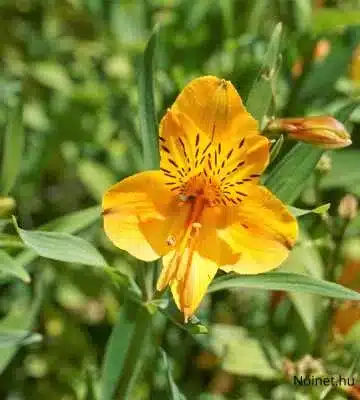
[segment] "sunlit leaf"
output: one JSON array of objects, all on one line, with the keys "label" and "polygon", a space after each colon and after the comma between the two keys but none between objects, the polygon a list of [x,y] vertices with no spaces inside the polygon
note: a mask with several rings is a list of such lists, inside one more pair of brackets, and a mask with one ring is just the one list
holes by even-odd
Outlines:
[{"label": "sunlit leaf", "polygon": [[138,86],[139,102],[140,129],[141,133],[144,163],[144,168],[149,169],[159,169],[158,131],[157,127],[155,103],[154,96],[154,85],[153,68],[155,56],[155,52],[159,29],[157,26],[150,37],[140,63],[139,70]]},{"label": "sunlit leaf", "polygon": [[264,62],[258,78],[253,85],[247,99],[246,104],[248,111],[261,123],[263,117],[267,114],[273,94],[273,88],[275,83],[277,68],[277,62],[279,55],[282,27],[281,23],[278,23],[275,28],[272,35]]},{"label": "sunlit leaf", "polygon": [[209,289],[209,292],[214,292],[225,289],[246,288],[254,288],[268,290],[277,290],[312,293],[324,296],[335,298],[351,300],[360,300],[360,294],[341,285],[316,278],[303,274],[279,272],[269,272],[264,274],[254,275],[229,275],[215,279]]},{"label": "sunlit leaf", "polygon": [[301,193],[310,174],[316,165],[322,154],[323,150],[304,143],[297,143],[279,162],[270,173],[265,180],[265,184],[275,195],[288,204],[292,204]]},{"label": "sunlit leaf", "polygon": [[0,249],[0,272],[2,275],[9,276],[15,276],[27,283],[30,282],[31,279],[27,271],[24,269],[22,265],[18,263],[4,251]]},{"label": "sunlit leaf", "polygon": [[241,327],[222,324],[215,324],[211,327],[210,338],[210,345],[221,360],[221,366],[224,370],[236,375],[247,376],[255,376],[262,379],[275,379],[280,377],[279,372],[272,368],[264,354],[259,341],[249,335],[245,328]]},{"label": "sunlit leaf", "polygon": [[[35,296],[31,304],[26,305],[20,309],[14,307],[8,315],[0,321],[0,331],[24,331],[29,332],[31,329],[41,306],[44,294],[44,287],[46,283],[43,275],[39,275],[35,287]],[[6,367],[16,353],[21,343],[20,341],[6,347],[0,347],[0,374],[4,371]]]},{"label": "sunlit leaf", "polygon": [[306,210],[290,206],[287,207],[291,214],[295,217],[299,217],[312,213],[318,214],[320,215],[326,213],[330,208],[330,203],[327,203],[312,209]]},{"label": "sunlit leaf", "polygon": [[165,352],[161,349],[161,351],[162,357],[166,372],[168,388],[168,399],[171,400],[186,400],[185,396],[181,393],[176,384],[172,375],[171,368],[169,364],[168,358]]},{"label": "sunlit leaf", "polygon": [[95,247],[94,247],[88,242],[81,238],[65,233],[56,232],[36,231],[25,230],[18,227],[14,217],[14,223],[21,238],[27,246],[36,252],[40,256],[60,261],[74,263],[96,266],[106,266],[107,264],[105,260]]},{"label": "sunlit leaf", "polygon": [[[90,207],[90,208],[72,213],[59,218],[41,226],[40,229],[46,231],[50,230],[64,233],[73,234],[78,232],[87,227],[93,223],[100,218],[100,214],[101,212],[100,207]],[[29,249],[23,251],[15,258],[17,262],[23,266],[28,264],[32,262],[39,254],[34,251]]]},{"label": "sunlit leaf", "polygon": [[3,142],[2,160],[0,181],[1,191],[2,195],[7,195],[12,189],[18,176],[21,167],[24,142],[24,132],[22,120],[22,107],[19,106],[8,112],[8,120]]},{"label": "sunlit leaf", "polygon": [[132,399],[131,394],[143,360],[141,356],[146,348],[150,332],[150,315],[146,309],[130,303],[126,303],[122,307],[115,325],[108,341],[102,366],[101,378],[100,382],[101,388],[101,400],[112,400],[117,392],[122,400]]},{"label": "sunlit leaf", "polygon": [[33,333],[28,331],[10,330],[4,330],[0,328],[0,348],[11,347],[15,345],[26,345],[38,342],[42,340],[42,336],[38,333]]}]

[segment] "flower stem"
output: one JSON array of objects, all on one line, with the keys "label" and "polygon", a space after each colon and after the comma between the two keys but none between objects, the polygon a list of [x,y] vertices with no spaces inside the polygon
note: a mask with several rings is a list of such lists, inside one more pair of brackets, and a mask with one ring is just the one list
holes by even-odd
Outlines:
[{"label": "flower stem", "polygon": [[126,360],[125,360],[123,372],[120,378],[117,391],[119,398],[123,399],[132,398],[131,393],[145,358],[146,349],[151,335],[152,317],[150,313],[143,307],[139,307],[135,319],[135,324],[133,333],[128,350]]}]

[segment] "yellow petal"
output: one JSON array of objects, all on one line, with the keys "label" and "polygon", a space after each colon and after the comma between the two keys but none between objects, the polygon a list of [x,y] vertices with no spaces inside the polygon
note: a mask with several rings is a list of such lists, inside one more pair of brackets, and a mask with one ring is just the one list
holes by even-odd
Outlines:
[{"label": "yellow petal", "polygon": [[161,171],[147,171],[129,177],[114,185],[105,193],[102,204],[104,219],[104,228],[107,235],[114,244],[139,259],[146,261],[155,260],[170,250],[173,243],[181,236],[187,214],[186,204],[181,206],[166,184],[166,178]]},{"label": "yellow petal", "polygon": [[204,211],[199,221],[194,228],[195,232],[189,241],[187,246],[182,254],[177,254],[176,249],[163,256],[163,270],[159,280],[157,288],[161,291],[169,282],[173,295],[174,299],[178,307],[184,314],[186,319],[194,313],[206,293],[208,287],[220,266],[237,263],[238,257],[225,241],[217,236],[216,229],[211,218],[216,210],[215,208],[209,208]]},{"label": "yellow petal", "polygon": [[160,124],[160,152],[161,160],[160,165],[161,169],[168,178],[169,186],[175,190],[185,181],[188,176],[196,174],[200,171],[205,160],[205,156],[208,152],[211,146],[209,138],[202,132],[199,129],[189,117],[184,114],[174,112],[168,109]]},{"label": "yellow petal", "polygon": [[258,133],[258,128],[257,123],[246,110],[239,95],[231,82],[212,76],[205,76],[196,79],[187,84],[176,100],[172,107],[172,110],[185,114],[195,123],[197,127],[207,135],[210,139],[221,140],[225,139],[230,140],[235,137],[251,135]]},{"label": "yellow petal", "polygon": [[253,186],[254,182],[257,182],[261,174],[265,169],[269,161],[269,143],[268,139],[260,135],[255,135],[246,137],[239,138],[237,142],[225,143],[220,142],[217,146],[213,146],[214,150],[209,153],[210,162],[206,164],[209,174],[214,171],[221,183],[221,187],[226,196],[235,200],[238,198],[237,191],[241,193],[246,192],[249,185]]},{"label": "yellow petal", "polygon": [[[188,273],[188,279],[186,283],[184,280],[173,279],[170,285],[174,300],[178,307],[185,316],[185,321],[194,314],[205,294],[210,283],[214,277],[218,269],[217,263],[207,258],[202,257],[198,252],[194,252],[191,265],[190,265]],[[168,256],[164,256],[163,262],[165,263]]]},{"label": "yellow petal", "polygon": [[248,197],[238,206],[225,209],[221,218],[214,222],[217,224],[219,237],[226,241],[233,250],[240,255],[237,262],[231,265],[221,267],[225,272],[234,271],[240,274],[255,274],[265,272],[273,269],[280,265],[287,257],[289,252],[294,245],[298,234],[298,229],[296,220],[287,210],[280,200],[275,197],[265,188],[260,186],[252,185],[248,192]]}]

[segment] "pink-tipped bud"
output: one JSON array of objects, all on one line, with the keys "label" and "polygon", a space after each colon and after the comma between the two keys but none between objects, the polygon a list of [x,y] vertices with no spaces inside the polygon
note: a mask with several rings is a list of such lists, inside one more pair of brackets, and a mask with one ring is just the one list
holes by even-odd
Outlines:
[{"label": "pink-tipped bud", "polygon": [[342,148],[351,145],[351,138],[342,123],[341,123],[331,116],[313,116],[315,117],[294,118],[274,119],[270,121],[265,129],[265,133],[275,134],[280,133],[287,134],[288,137],[293,139],[309,143],[327,149],[333,149]]}]

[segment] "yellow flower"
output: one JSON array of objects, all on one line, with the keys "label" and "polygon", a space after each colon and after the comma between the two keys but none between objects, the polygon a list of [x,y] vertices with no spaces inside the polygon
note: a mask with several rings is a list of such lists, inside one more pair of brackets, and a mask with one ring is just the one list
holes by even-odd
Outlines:
[{"label": "yellow flower", "polygon": [[297,224],[284,205],[265,188],[258,183],[260,175],[267,166],[269,159],[269,144],[267,139],[259,134],[257,123],[246,110],[234,86],[228,81],[211,76],[206,76],[194,80],[187,85],[161,121],[159,139],[161,160],[160,170],[142,172],[127,178],[111,187],[105,194],[103,200],[104,229],[115,245],[142,260],[151,261],[163,257],[163,268],[156,287],[160,291],[170,285],[176,303],[187,319],[193,314],[206,292],[208,286],[218,270],[233,271],[242,274],[256,274],[276,268],[287,256],[297,237]]}]

